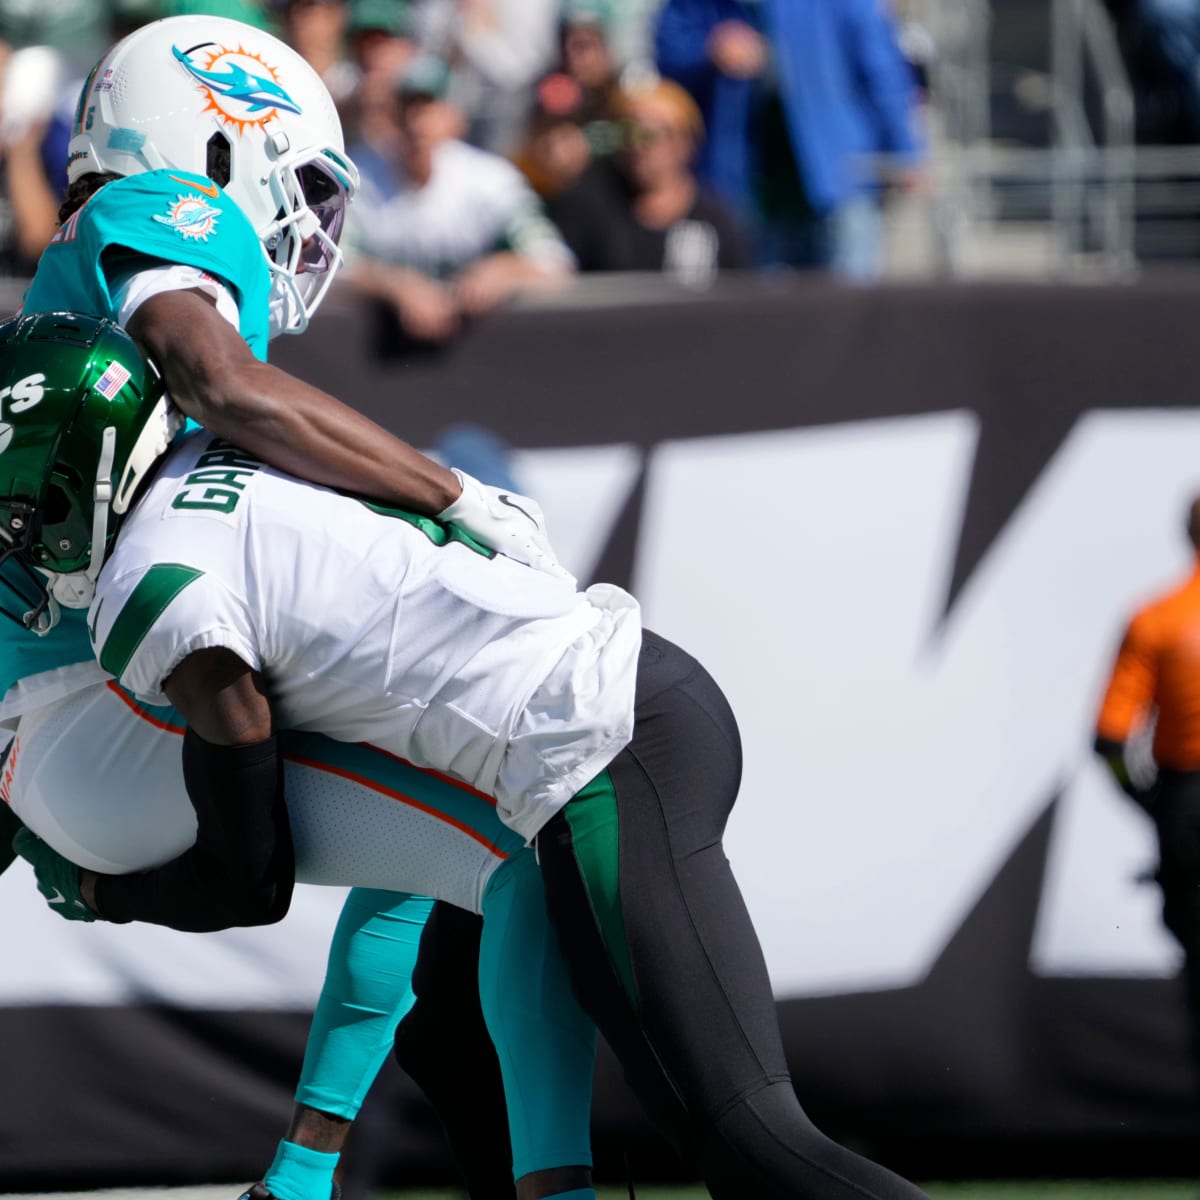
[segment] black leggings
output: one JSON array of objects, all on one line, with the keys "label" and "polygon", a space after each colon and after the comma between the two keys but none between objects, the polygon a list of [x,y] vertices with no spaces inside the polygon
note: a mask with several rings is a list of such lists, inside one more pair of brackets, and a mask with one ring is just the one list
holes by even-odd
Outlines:
[{"label": "black leggings", "polygon": [[664,639],[646,632],[639,664],[633,739],[607,769],[544,828],[536,840],[550,912],[582,1002],[621,1061],[629,1082],[663,1132],[696,1167],[717,1200],[865,1200],[916,1200],[925,1194],[896,1175],[828,1140],[811,1124],[796,1098],[784,1055],[768,973],[757,938],[720,841],[740,783],[741,751],[736,721],[722,693],[700,664]]},{"label": "black leggings", "polygon": [[[926,1194],[888,1171],[827,1139],[811,1123],[797,1101],[785,1060],[770,983],[758,941],[720,842],[738,787],[741,769],[740,741],[734,717],[717,685],[696,661],[660,637],[646,631],[637,675],[635,732],[631,744],[545,827],[536,839],[550,912],[579,997],[620,1060],[628,1080],[660,1129],[700,1172],[713,1197],[723,1200],[919,1200]],[[466,1100],[474,1092],[494,1096],[494,1055],[444,1056],[440,1043],[464,1039],[465,1024],[482,1023],[477,1002],[466,1004],[464,986],[479,948],[473,918],[440,923],[435,914],[422,940],[415,987],[418,1003],[398,1029],[397,1058],[422,1081],[434,1073],[439,1086],[427,1090],[456,1147],[476,1146],[471,1197],[481,1200],[502,1176],[500,1143],[482,1124],[497,1117]],[[455,958],[465,970],[447,970]]]},{"label": "black leggings", "polygon": [[1182,973],[1189,1022],[1190,1046],[1197,1080],[1200,1087],[1200,771],[1178,771],[1163,769],[1159,774],[1150,806],[1157,827],[1160,855],[1157,877],[1162,889],[1164,924],[1180,943],[1185,955]]}]

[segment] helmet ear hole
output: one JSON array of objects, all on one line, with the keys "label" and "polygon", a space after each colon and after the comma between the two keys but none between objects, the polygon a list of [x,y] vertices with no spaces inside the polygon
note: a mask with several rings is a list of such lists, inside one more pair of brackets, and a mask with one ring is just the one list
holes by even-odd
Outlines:
[{"label": "helmet ear hole", "polygon": [[219,131],[211,136],[206,145],[206,175],[221,187],[228,187],[232,177],[232,161],[231,144],[225,134]]},{"label": "helmet ear hole", "polygon": [[67,519],[71,512],[72,502],[65,490],[57,482],[51,482],[47,489],[42,507],[42,526],[51,526],[59,524]]}]

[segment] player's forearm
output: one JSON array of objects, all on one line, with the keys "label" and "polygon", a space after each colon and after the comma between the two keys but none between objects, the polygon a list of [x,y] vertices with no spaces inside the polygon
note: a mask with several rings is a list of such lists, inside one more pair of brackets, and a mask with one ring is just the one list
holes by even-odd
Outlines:
[{"label": "player's forearm", "polygon": [[184,778],[197,818],[197,842],[182,855],[154,870],[123,876],[82,874],[82,896],[102,918],[117,922],[142,921],[195,932],[273,923],[287,914],[294,881],[294,858],[283,788],[282,770],[273,737],[252,745],[214,746],[189,729],[183,744]]},{"label": "player's forearm", "polygon": [[236,330],[217,313],[210,300],[191,291],[158,294],[141,305],[129,320],[128,330],[160,368],[167,391],[181,410],[201,425],[273,466],[318,484],[365,495],[433,516],[458,498],[461,488],[453,474],[326,393],[256,359]]},{"label": "player's forearm", "polygon": [[282,470],[321,485],[365,495],[431,515],[440,512],[455,500],[462,489],[452,473],[333,397],[269,365],[254,362],[193,392],[181,407],[205,427]]},{"label": "player's forearm", "polygon": [[81,871],[81,889],[83,897],[100,918],[114,923],[145,922],[187,932],[208,932],[276,923],[287,913],[292,889],[290,882],[273,883],[254,890],[242,888],[232,892],[227,889],[228,878],[219,865],[198,852],[192,851],[153,871],[120,876]]}]

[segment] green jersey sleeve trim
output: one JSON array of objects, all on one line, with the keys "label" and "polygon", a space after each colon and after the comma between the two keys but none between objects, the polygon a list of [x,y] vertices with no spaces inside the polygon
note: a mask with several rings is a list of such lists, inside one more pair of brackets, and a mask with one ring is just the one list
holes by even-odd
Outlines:
[{"label": "green jersey sleeve trim", "polygon": [[435,546],[442,547],[456,542],[488,559],[495,558],[497,553],[494,549],[487,546],[456,525],[444,522],[403,509],[379,504],[361,497],[354,497],[367,508],[378,514],[405,522],[424,534]]},{"label": "green jersey sleeve trim", "polygon": [[151,628],[169,605],[187,586],[203,575],[202,571],[180,564],[153,565],[138,583],[115,620],[100,654],[100,665],[119,680]]}]

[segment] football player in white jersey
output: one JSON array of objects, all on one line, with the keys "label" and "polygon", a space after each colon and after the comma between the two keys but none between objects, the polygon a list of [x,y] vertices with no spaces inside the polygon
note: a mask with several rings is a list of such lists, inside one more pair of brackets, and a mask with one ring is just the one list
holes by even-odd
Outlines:
[{"label": "football player in white jersey", "polygon": [[[474,1195],[511,1195],[515,1172],[523,1196],[555,1194],[565,1166],[574,1182],[590,1184],[589,1107],[595,1027],[578,1007],[546,916],[541,877],[521,836],[503,826],[492,798],[444,776],[425,774],[379,747],[290,732],[281,735],[276,818],[288,832],[256,836],[254,807],[242,811],[235,778],[214,822],[188,805],[179,750],[193,743],[180,714],[170,707],[144,705],[91,662],[36,676],[0,777],[0,832],[11,809],[26,825],[14,842],[38,867],[41,889],[56,913],[79,921],[93,918],[78,896],[79,865],[125,875],[190,854],[194,886],[208,879],[207,900],[165,913],[175,928],[203,930],[276,919],[287,910],[293,881],[354,886],[337,929],[298,1094],[297,1120],[265,1178],[277,1200],[327,1200],[342,1141],[402,1017],[434,1004],[450,1050],[481,1021],[479,985],[470,977],[427,995],[415,1008],[409,985],[430,900],[409,894],[418,891],[487,917],[505,935],[483,948],[497,963],[482,999],[496,1036],[496,1051],[480,1033],[470,1087],[434,1091]],[[10,422],[0,446],[0,477],[11,491],[45,475],[44,517],[19,500],[0,519],[0,611],[17,639],[46,623],[45,644],[72,630],[54,616],[52,589],[89,569],[118,522],[112,507],[135,489],[173,425],[159,379],[132,342],[115,324],[69,313],[30,314],[0,325],[0,362],[14,382],[0,388]],[[503,1135],[505,1107],[497,1054],[506,1065],[512,1117],[511,1153]],[[197,498],[203,512],[221,500],[215,476]],[[230,757],[236,772],[257,773],[256,752]],[[475,1020],[456,1030],[454,1014],[463,1006]],[[480,1130],[490,1134],[490,1154],[480,1162]],[[459,1109],[471,1112],[469,1154]]]},{"label": "football player in white jersey", "polygon": [[[198,822],[195,845],[155,869],[130,876],[81,871],[40,847],[31,855],[43,884],[103,920],[150,920],[184,929],[275,920],[291,881],[290,831],[280,769],[279,729],[322,733],[349,744],[364,742],[492,796],[505,826],[536,847],[546,903],[579,998],[620,1058],[638,1095],[718,1199],[920,1200],[919,1189],[822,1136],[805,1117],[788,1074],[765,962],[720,842],[742,769],[737,725],[720,690],[696,660],[642,627],[636,600],[616,587],[597,584],[586,591],[490,550],[452,525],[303,483],[203,430],[184,437],[147,478],[115,537],[103,501],[114,460],[104,444],[91,384],[78,403],[59,393],[13,415],[13,443],[30,464],[44,457],[40,476],[27,468],[0,489],[0,527],[10,530],[10,555],[46,593],[55,586],[54,548],[61,531],[89,530],[104,559],[87,625],[100,665],[143,704],[171,703],[185,720],[183,771]],[[520,988],[501,948],[516,924],[502,911],[485,921],[480,990]],[[519,1197],[584,1200],[592,1191],[571,1178],[517,1188]],[[92,454],[63,439],[67,429],[91,445]],[[59,464],[56,448],[70,445],[70,462]]]},{"label": "football player in white jersey", "polygon": [[[357,186],[357,171],[344,153],[340,125],[325,88],[301,57],[275,38],[240,23],[208,17],[182,17],[147,25],[108,50],[81,90],[69,151],[69,188],[59,233],[42,258],[25,300],[25,311],[69,310],[125,325],[153,356],[181,410],[210,429],[236,438],[265,460],[315,480],[443,516],[551,572],[560,572],[531,505],[504,506],[492,490],[432,462],[327,395],[265,364],[269,336],[302,332],[327,291],[341,259],[338,243],[345,210]],[[59,615],[53,637],[40,637],[22,628],[0,628],[0,715],[10,720],[37,709],[43,715],[87,681],[91,655],[83,620],[99,561],[61,575],[39,618],[41,632]]]}]

